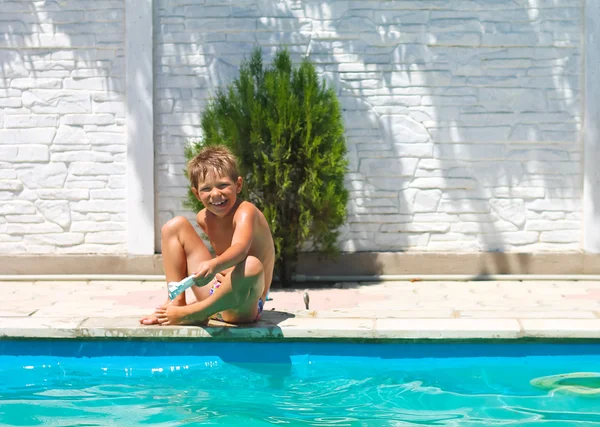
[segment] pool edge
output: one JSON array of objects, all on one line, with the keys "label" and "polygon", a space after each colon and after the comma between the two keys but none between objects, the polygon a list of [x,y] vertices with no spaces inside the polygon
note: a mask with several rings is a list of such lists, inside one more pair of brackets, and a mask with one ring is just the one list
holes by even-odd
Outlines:
[{"label": "pool edge", "polygon": [[267,319],[249,326],[231,326],[212,323],[207,326],[141,326],[137,317],[120,317],[40,318],[39,317],[0,317],[0,339],[101,339],[124,340],[132,339],[167,340],[248,341],[339,340],[381,341],[408,340],[493,340],[503,341],[530,339],[596,340],[600,338],[600,319],[510,319],[420,318],[398,319],[348,318],[317,318],[293,317],[273,323]]}]

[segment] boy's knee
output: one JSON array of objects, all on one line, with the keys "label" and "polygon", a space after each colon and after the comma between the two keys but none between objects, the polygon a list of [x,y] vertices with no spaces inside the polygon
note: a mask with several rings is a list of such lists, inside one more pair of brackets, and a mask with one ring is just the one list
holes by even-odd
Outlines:
[{"label": "boy's knee", "polygon": [[253,256],[247,256],[245,263],[245,267],[244,274],[246,278],[253,277],[257,277],[262,274],[264,270],[262,262],[257,258]]},{"label": "boy's knee", "polygon": [[165,237],[177,234],[178,230],[185,226],[190,225],[189,221],[185,217],[181,216],[176,216],[163,225],[161,229],[161,236]]}]

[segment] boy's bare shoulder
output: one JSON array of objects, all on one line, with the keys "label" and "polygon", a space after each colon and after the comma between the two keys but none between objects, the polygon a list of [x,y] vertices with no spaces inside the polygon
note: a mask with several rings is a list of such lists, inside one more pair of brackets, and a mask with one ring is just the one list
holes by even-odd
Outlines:
[{"label": "boy's bare shoulder", "polygon": [[206,208],[205,208],[198,212],[197,216],[196,214],[196,219],[199,226],[205,231],[206,231]]},{"label": "boy's bare shoulder", "polygon": [[258,215],[262,215],[259,209],[252,203],[247,201],[243,201],[239,206],[236,211],[234,215],[234,222],[243,218],[254,218]]},{"label": "boy's bare shoulder", "polygon": [[265,228],[268,229],[269,227],[266,219],[262,211],[255,205],[247,201],[241,203],[236,212],[233,219],[234,225],[243,221],[250,220],[253,225],[257,226],[261,229]]}]

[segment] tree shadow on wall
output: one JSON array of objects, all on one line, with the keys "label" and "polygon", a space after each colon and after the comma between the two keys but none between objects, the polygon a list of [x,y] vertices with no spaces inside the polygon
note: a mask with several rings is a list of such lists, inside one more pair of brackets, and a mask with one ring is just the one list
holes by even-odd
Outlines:
[{"label": "tree shadow on wall", "polygon": [[[422,1],[419,10],[405,9],[402,2],[369,3],[372,7],[346,2],[309,1],[299,4],[259,1],[254,5],[212,9],[199,6],[172,6],[161,2],[159,18],[164,45],[157,46],[157,63],[175,61],[163,88],[194,94],[196,110],[183,114],[177,99],[161,124],[162,146],[173,135],[181,148],[197,131],[201,109],[216,86],[226,83],[223,75],[234,75],[244,55],[255,45],[262,46],[267,61],[281,43],[287,46],[295,63],[308,54],[325,80],[336,89],[344,113],[350,168],[345,182],[350,192],[348,223],[341,230],[340,246],[343,252],[401,251],[448,252],[490,252],[494,254],[478,273],[504,273],[529,270],[530,256],[518,255],[514,264],[508,252],[536,252],[560,243],[544,230],[544,221],[571,221],[573,226],[580,219],[576,201],[580,195],[579,148],[573,143],[579,131],[578,86],[580,42],[566,26],[547,20],[556,9],[477,2],[462,10],[434,1]],[[207,73],[200,92],[183,88],[172,77],[177,67],[191,67],[190,61],[199,61],[198,70]],[[579,25],[578,8],[565,8],[571,25]],[[364,271],[382,273],[375,255]],[[354,263],[348,263],[346,271],[353,271]],[[186,33],[192,26],[198,32]],[[182,212],[174,208],[168,214]]]},{"label": "tree shadow on wall", "polygon": [[[31,227],[42,227],[35,239],[24,238],[25,250],[66,253],[103,251],[122,252],[127,243],[125,213],[126,161],[125,116],[126,104],[125,81],[125,10],[109,3],[77,3],[57,1],[38,2],[25,1],[21,2],[2,2],[2,35],[0,42],[0,71],[3,84],[2,92],[5,135],[3,143],[18,145],[17,167],[8,164],[18,184],[12,188],[10,199],[23,205],[44,222]],[[99,231],[105,232],[103,237],[73,229],[74,221],[102,221]],[[136,159],[129,172],[140,174]],[[127,126],[133,127],[149,125],[130,121]],[[153,64],[144,64],[146,74]]]}]

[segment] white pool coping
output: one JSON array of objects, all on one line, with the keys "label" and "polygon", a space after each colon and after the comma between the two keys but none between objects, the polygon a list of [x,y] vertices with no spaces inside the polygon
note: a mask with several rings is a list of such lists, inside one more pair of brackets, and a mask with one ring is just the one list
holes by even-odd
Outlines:
[{"label": "white pool coping", "polygon": [[66,339],[144,339],[171,340],[192,339],[201,340],[340,340],[514,340],[531,338],[560,339],[600,339],[600,319],[447,319],[425,318],[397,319],[343,318],[323,318],[295,317],[271,323],[268,313],[256,324],[245,326],[220,325],[217,321],[205,326],[141,326],[137,317],[110,318],[102,317],[78,318],[25,318],[7,317],[1,318],[0,336],[5,339],[9,338]]}]

